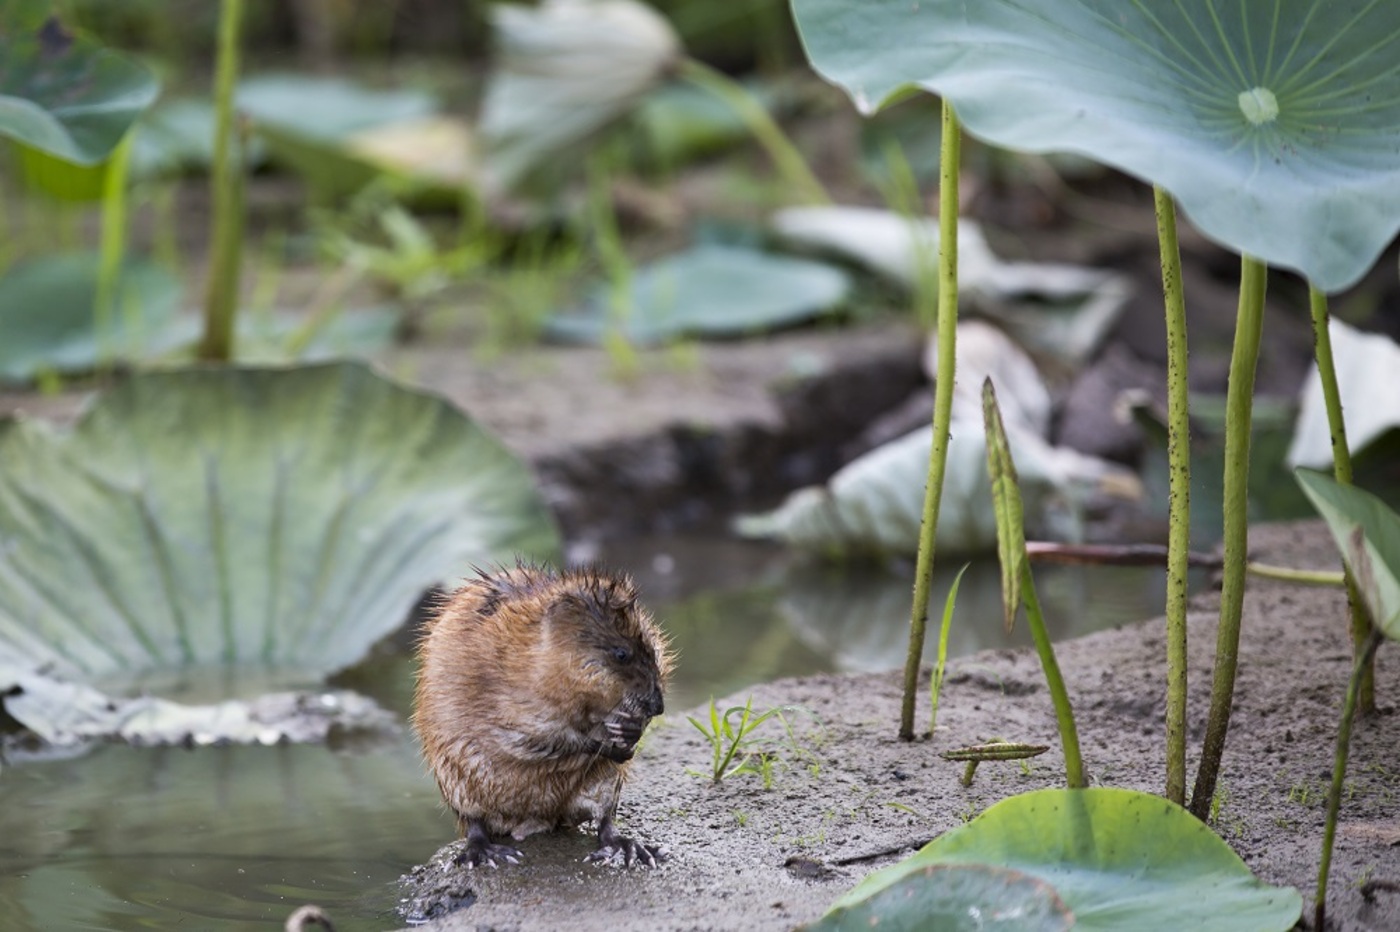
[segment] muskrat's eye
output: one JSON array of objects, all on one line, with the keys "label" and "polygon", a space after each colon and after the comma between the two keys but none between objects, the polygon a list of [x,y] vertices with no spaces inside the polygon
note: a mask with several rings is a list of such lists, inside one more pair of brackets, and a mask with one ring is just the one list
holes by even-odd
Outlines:
[{"label": "muskrat's eye", "polygon": [[614,660],[620,663],[627,663],[632,657],[632,652],[628,647],[622,646],[617,646],[612,649],[611,654]]}]

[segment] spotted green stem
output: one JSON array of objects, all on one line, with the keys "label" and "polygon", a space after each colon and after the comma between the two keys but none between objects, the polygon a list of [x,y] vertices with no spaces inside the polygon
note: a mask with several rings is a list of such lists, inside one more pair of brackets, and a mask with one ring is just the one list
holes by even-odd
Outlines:
[{"label": "spotted green stem", "polygon": [[1185,780],[1187,696],[1187,577],[1190,542],[1190,515],[1189,392],[1185,305],[1174,203],[1169,193],[1159,186],[1154,188],[1166,319],[1168,378],[1169,529],[1166,586],[1167,667],[1166,750],[1166,797],[1179,805],[1185,805]]},{"label": "spotted green stem", "polygon": [[959,203],[960,125],[951,103],[944,99],[942,106],[942,135],[940,159],[939,216],[940,222],[937,325],[937,370],[932,428],[933,436],[916,559],[909,642],[904,674],[899,738],[908,741],[914,738],[914,719],[919,670],[922,657],[933,570],[936,533],[949,443],[954,382],[958,296],[957,263],[957,224]]},{"label": "spotted green stem", "polygon": [[1247,498],[1253,391],[1261,337],[1267,272],[1266,264],[1246,255],[1242,259],[1240,295],[1227,391],[1224,484],[1224,550],[1223,579],[1210,707],[1202,753],[1191,800],[1190,811],[1206,822],[1215,790],[1228,729],[1236,675],[1246,573],[1248,535],[1247,518]]},{"label": "spotted green stem", "polygon": [[[1314,334],[1315,352],[1328,420],[1334,467],[1334,478],[1343,485],[1352,485],[1352,468],[1338,383],[1330,339],[1328,302],[1325,294],[1314,286],[1310,290],[1310,302]],[[1348,600],[1351,636],[1355,657],[1359,660],[1374,630],[1370,617],[1349,567],[1344,574]],[[1369,663],[1362,668],[1358,697],[1359,710],[1364,716],[1375,712],[1374,665]]]}]

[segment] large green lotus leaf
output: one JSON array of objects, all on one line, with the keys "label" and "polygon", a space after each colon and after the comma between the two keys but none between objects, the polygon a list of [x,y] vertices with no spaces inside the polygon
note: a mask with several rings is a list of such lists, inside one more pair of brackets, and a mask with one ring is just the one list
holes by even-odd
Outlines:
[{"label": "large green lotus leaf", "polygon": [[806,928],[814,932],[857,932],[877,928],[885,932],[920,932],[937,929],[941,932],[996,932],[1058,932],[1074,927],[1074,917],[1052,889],[1043,882],[1015,871],[983,865],[931,865],[917,869],[862,901],[831,911],[818,922]]},{"label": "large green lotus leaf", "polygon": [[312,677],[353,664],[379,638],[399,627],[427,587],[465,575],[472,565],[553,557],[559,541],[527,469],[486,432],[440,398],[405,389],[354,363],[286,369],[198,369],[136,376],[100,397],[68,434],[31,421],[9,424],[0,436],[0,649],[62,678],[78,680],[201,665],[295,668]]},{"label": "large green lotus leaf", "polygon": [[1360,278],[1400,228],[1400,66],[1400,3],[1309,0],[1222,4],[1212,0],[1179,0],[1168,5],[1134,0],[928,0],[918,4],[901,0],[793,0],[799,29],[812,64],[869,112],[910,84],[946,95],[971,133],[1011,149],[1081,153],[1166,187],[1202,231],[1237,250],[1300,271],[1327,292],[1344,288]]},{"label": "large green lotus leaf", "polygon": [[1301,897],[1295,889],[1272,887],[1260,882],[1229,846],[1185,809],[1153,794],[1113,788],[1046,789],[1004,799],[967,824],[947,832],[904,861],[871,875],[833,905],[833,910],[848,908],[929,865],[979,864],[1011,869],[1049,884],[1073,913],[1076,931],[1133,929],[1137,932],[1192,930],[1288,930],[1301,915]]},{"label": "large green lotus leaf", "polygon": [[0,8],[0,125],[0,134],[74,163],[91,165],[103,160],[158,93],[158,83],[144,67],[83,38],[69,34],[45,0],[7,0]]},{"label": "large green lotus leaf", "polygon": [[1355,486],[1343,485],[1320,473],[1299,469],[1294,472],[1298,482],[1319,513],[1325,520],[1344,559],[1357,582],[1358,588],[1376,626],[1392,639],[1400,640],[1400,516],[1374,495]]},{"label": "large green lotus leaf", "polygon": [[556,338],[597,343],[616,331],[634,343],[651,344],[682,335],[741,336],[808,320],[828,313],[846,301],[851,285],[848,274],[838,268],[815,261],[773,255],[738,247],[703,245],[643,267],[632,278],[623,306],[619,307],[612,289],[605,285],[596,288],[589,302],[581,310],[556,316],[548,323],[547,332]]},{"label": "large green lotus leaf", "polygon": [[96,312],[99,260],[96,254],[75,254],[39,259],[14,268],[0,278],[0,330],[6,337],[0,341],[0,381],[29,382],[42,373],[81,373],[91,371],[100,362],[134,362],[175,346],[181,337],[173,325],[182,285],[161,268],[145,261],[127,262],[116,279],[111,307],[104,320]]}]

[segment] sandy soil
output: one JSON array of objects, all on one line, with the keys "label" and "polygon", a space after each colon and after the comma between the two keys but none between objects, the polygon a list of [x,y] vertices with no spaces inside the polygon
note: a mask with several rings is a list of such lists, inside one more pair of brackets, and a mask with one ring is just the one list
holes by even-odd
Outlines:
[{"label": "sandy soil", "polygon": [[[579,863],[594,842],[580,833],[537,836],[525,842],[526,863],[505,869],[470,872],[450,866],[451,845],[415,873],[406,889],[419,898],[408,906],[426,912],[449,897],[476,896],[475,904],[429,924],[429,929],[779,930],[811,921],[858,879],[1010,794],[1062,784],[1062,764],[1051,706],[1033,654],[998,650],[951,662],[935,736],[907,744],[894,738],[899,699],[898,675],[824,676],[775,682],[752,690],[756,708],[798,704],[812,713],[792,716],[801,753],[786,751],[767,791],[757,776],[738,776],[716,785],[689,772],[707,767],[709,748],[681,714],[670,715],[642,747],[620,814],[626,831],[670,847],[672,859],[657,870],[599,868]],[[1336,591],[1254,580],[1246,598],[1240,669],[1216,828],[1264,881],[1298,887],[1311,911],[1336,726],[1349,668],[1344,598]],[[1158,618],[1064,643],[1057,649],[1075,707],[1086,764],[1097,784],[1160,792],[1163,780],[1164,638]],[[1329,927],[1352,930],[1400,929],[1400,807],[1400,731],[1391,708],[1356,729],[1330,888]],[[1251,551],[1272,563],[1332,567],[1338,560],[1320,523],[1260,526],[1252,534]],[[1206,707],[1218,596],[1206,592],[1191,603],[1190,628],[1192,774]],[[937,751],[995,738],[1052,745],[1026,774],[1015,764],[984,764],[970,789],[959,784],[961,766],[943,762]],[[1400,675],[1400,652],[1386,644],[1377,657],[1382,696]],[[747,693],[720,702],[743,704]]]}]

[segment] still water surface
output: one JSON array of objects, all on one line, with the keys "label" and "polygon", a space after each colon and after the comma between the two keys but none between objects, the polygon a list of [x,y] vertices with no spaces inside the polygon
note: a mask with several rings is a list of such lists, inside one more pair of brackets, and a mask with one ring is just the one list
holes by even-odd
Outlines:
[{"label": "still water surface", "polygon": [[[193,751],[102,746],[70,759],[8,763],[0,773],[0,930],[61,929],[223,930],[280,928],[285,916],[304,902],[322,905],[342,931],[396,928],[397,878],[453,837],[454,828],[420,763],[415,743],[407,732],[372,747],[334,750],[319,746],[201,748]],[[684,709],[776,677],[816,672],[880,670],[903,665],[912,570],[860,571],[804,566],[778,548],[724,539],[666,539],[631,541],[597,555],[604,563],[633,572],[654,612],[670,632],[680,659],[668,702],[674,721]],[[1160,569],[1040,567],[1036,582],[1053,636],[1060,639],[1161,613],[1165,587]],[[988,647],[1030,643],[1022,625],[1010,638],[1002,634],[998,571],[994,562],[973,564],[962,584],[949,642],[954,657]],[[403,717],[412,689],[412,662],[402,651],[389,651],[345,679]],[[932,652],[944,597],[958,566],[950,562],[935,579],[929,647]]]}]

